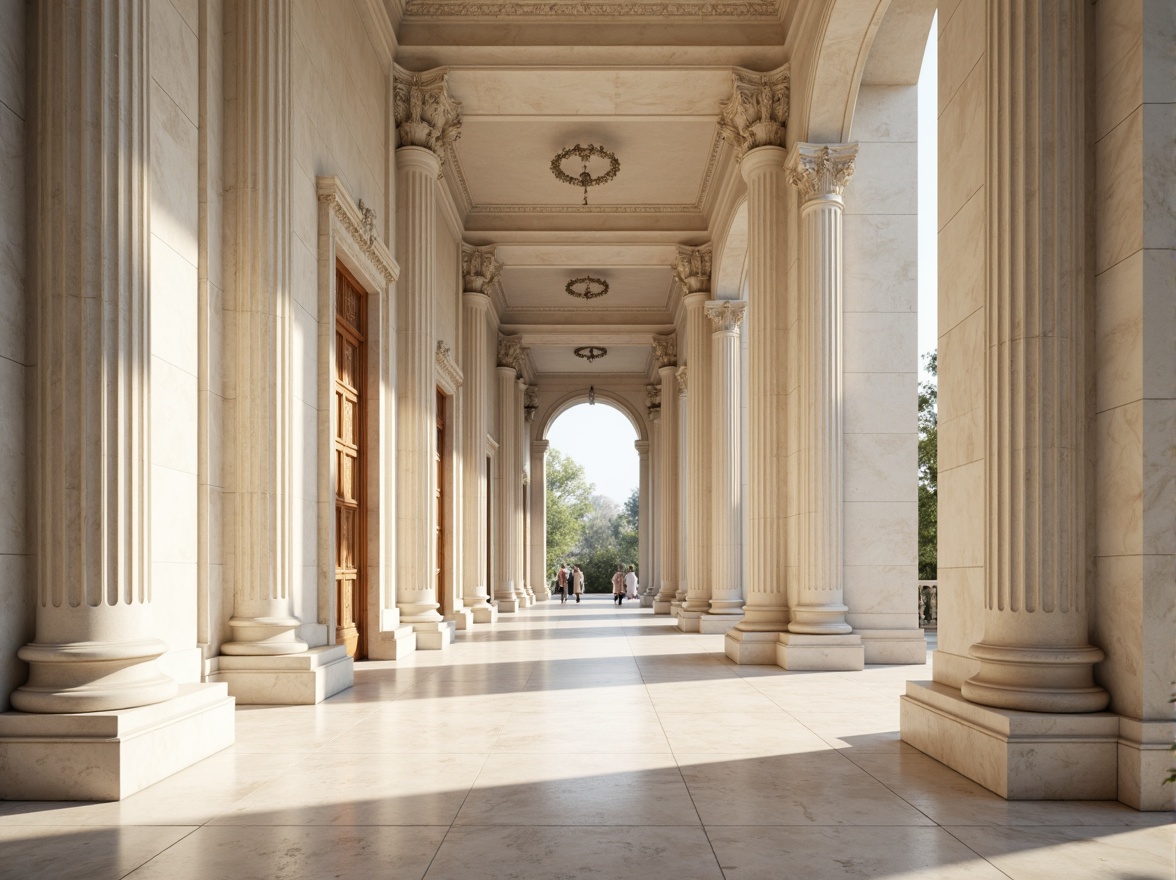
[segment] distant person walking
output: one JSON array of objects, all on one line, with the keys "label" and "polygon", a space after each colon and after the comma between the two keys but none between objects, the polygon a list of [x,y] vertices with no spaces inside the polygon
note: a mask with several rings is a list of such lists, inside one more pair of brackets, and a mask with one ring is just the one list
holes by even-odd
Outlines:
[{"label": "distant person walking", "polygon": [[558,573],[558,587],[561,597],[561,604],[566,604],[568,592],[568,579],[569,573],[566,564],[561,564]]},{"label": "distant person walking", "polygon": [[578,565],[574,565],[572,578],[573,582],[573,589],[576,603],[579,603],[584,590],[584,575],[581,569]]},{"label": "distant person walking", "polygon": [[627,572],[624,577],[624,581],[626,598],[635,600],[638,596],[638,581],[634,566],[630,565]]},{"label": "distant person walking", "polygon": [[624,575],[623,566],[618,565],[616,571],[612,577],[612,582],[614,601],[619,607],[622,603],[625,595]]}]

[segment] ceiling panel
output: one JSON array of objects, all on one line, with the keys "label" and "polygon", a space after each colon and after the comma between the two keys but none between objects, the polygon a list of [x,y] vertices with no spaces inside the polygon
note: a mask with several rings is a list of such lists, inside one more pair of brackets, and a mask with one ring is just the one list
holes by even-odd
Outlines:
[{"label": "ceiling panel", "polygon": [[[604,312],[639,309],[645,311],[666,309],[670,301],[672,274],[668,265],[663,268],[610,268],[590,265],[573,269],[538,267],[504,267],[501,282],[507,308],[513,311],[525,309],[549,309]],[[591,274],[608,282],[610,289],[606,295],[587,301],[570,296],[564,290],[569,279]]]},{"label": "ceiling panel", "polygon": [[538,344],[532,339],[528,341],[530,361],[538,373],[572,373],[588,375],[597,375],[621,373],[641,373],[647,369],[652,355],[650,347],[629,345],[607,346],[607,355],[591,363],[574,355],[574,345],[559,345],[547,346]]}]

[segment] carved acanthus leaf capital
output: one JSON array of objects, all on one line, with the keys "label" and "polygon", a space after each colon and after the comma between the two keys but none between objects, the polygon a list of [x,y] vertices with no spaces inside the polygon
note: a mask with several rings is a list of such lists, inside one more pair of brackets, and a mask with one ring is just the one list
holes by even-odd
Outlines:
[{"label": "carved acanthus leaf capital", "polygon": [[789,111],[790,75],[788,64],[773,71],[760,73],[738,68],[733,69],[733,88],[731,97],[721,103],[719,124],[721,136],[734,147],[737,162],[749,151],[761,146],[784,146],[785,132]]},{"label": "carved acanthus leaf capital", "polygon": [[489,294],[498,280],[503,266],[496,260],[496,250],[495,246],[475,247],[465,245],[462,252],[464,292]]},{"label": "carved acanthus leaf capital", "polygon": [[785,164],[785,169],[790,182],[800,189],[803,202],[815,198],[834,196],[839,199],[854,173],[858,144],[836,145],[826,145],[799,143],[793,147]]},{"label": "carved acanthus leaf capital", "polygon": [[712,256],[711,245],[708,244],[698,248],[678,246],[678,255],[672,267],[676,279],[682,287],[684,294],[710,291]]},{"label": "carved acanthus leaf capital", "polygon": [[653,340],[654,357],[658,368],[671,367],[675,366],[677,357],[676,346],[676,337],[673,333],[668,335],[654,335]]},{"label": "carved acanthus leaf capital", "polygon": [[520,337],[508,337],[500,336],[498,340],[497,366],[513,368],[517,376],[521,377],[525,370],[525,363],[528,350],[522,343]]},{"label": "carved acanthus leaf capital", "polygon": [[538,386],[530,385],[525,388],[524,395],[524,400],[525,420],[530,423],[534,420],[538,407],[538,398],[539,390]]},{"label": "carved acanthus leaf capital", "polygon": [[652,419],[655,415],[660,414],[661,402],[661,385],[653,384],[646,385],[646,407],[648,416]]},{"label": "carved acanthus leaf capital", "polygon": [[448,69],[443,67],[419,73],[410,72],[395,64],[394,69],[394,110],[399,146],[414,146],[428,148],[443,162],[446,148],[460,137],[461,121],[460,116],[461,104],[449,95],[447,85]]},{"label": "carved acanthus leaf capital", "polygon": [[676,373],[676,377],[678,384],[679,394],[683,394],[687,393],[687,366],[681,366]]},{"label": "carved acanthus leaf capital", "polygon": [[737,330],[745,315],[746,309],[746,302],[741,300],[720,300],[705,303],[705,313],[715,326],[716,331],[723,332],[729,332]]}]

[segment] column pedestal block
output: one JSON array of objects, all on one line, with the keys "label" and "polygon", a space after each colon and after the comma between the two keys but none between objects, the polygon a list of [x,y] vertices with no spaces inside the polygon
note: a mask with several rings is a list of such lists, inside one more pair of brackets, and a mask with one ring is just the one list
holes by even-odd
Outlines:
[{"label": "column pedestal block", "polygon": [[936,682],[910,681],[900,703],[900,724],[902,740],[999,795],[1011,800],[1091,800],[1116,799],[1118,792],[1119,717],[1111,713],[1061,715],[997,709],[967,702],[957,689]]},{"label": "column pedestal block", "polygon": [[688,611],[680,607],[677,616],[677,626],[680,631],[693,633],[700,632],[700,623],[704,613],[699,611]]},{"label": "column pedestal block", "polygon": [[473,613],[471,609],[462,608],[453,612],[452,621],[457,631],[468,630],[472,628],[473,624]]},{"label": "column pedestal block", "polygon": [[652,603],[653,613],[656,615],[667,615],[671,613],[672,609],[672,603],[667,601],[663,601],[655,599]]},{"label": "column pedestal block", "polygon": [[681,615],[681,600],[674,600],[670,603],[671,607],[669,613],[676,619]]},{"label": "column pedestal block", "polygon": [[442,621],[414,623],[413,628],[417,638],[417,650],[445,650],[453,643],[455,628],[455,623],[451,620],[440,620]]},{"label": "column pedestal block", "polygon": [[760,632],[731,629],[726,633],[725,644],[725,655],[738,665],[777,665],[777,645],[781,632]]},{"label": "column pedestal block", "polygon": [[921,665],[926,662],[927,648],[923,630],[875,630],[855,628],[854,633],[860,637],[865,650],[865,663],[870,664],[910,665]]},{"label": "column pedestal block", "polygon": [[519,607],[519,603],[517,599],[496,599],[495,603],[500,613],[516,613]]},{"label": "column pedestal block", "polygon": [[708,614],[702,614],[699,623],[699,632],[703,634],[723,634],[734,627],[744,619],[742,614]]},{"label": "column pedestal block", "polygon": [[1176,784],[1163,784],[1173,763],[1170,747],[1176,736],[1176,721],[1146,721],[1120,716],[1118,750],[1118,800],[1136,809],[1146,811],[1168,811],[1176,809]]},{"label": "column pedestal block", "polygon": [[417,648],[416,634],[410,625],[402,625],[390,630],[380,632],[377,641],[369,642],[368,651],[369,660],[396,660],[401,659],[414,652]]},{"label": "column pedestal block", "polygon": [[354,663],[342,645],[316,647],[299,654],[270,656],[222,655],[218,658],[217,672],[210,677],[212,681],[226,682],[230,694],[242,705],[314,705],[352,686],[354,681]]},{"label": "column pedestal block", "polygon": [[38,801],[119,801],[227,747],[235,742],[234,701],[224,684],[181,684],[174,699],[142,707],[106,712],[45,715],[15,712],[0,713],[0,796],[4,799]]},{"label": "column pedestal block", "polygon": [[499,609],[493,605],[489,605],[484,607],[476,607],[472,609],[474,624],[492,624],[496,623],[498,619]]},{"label": "column pedestal block", "polygon": [[861,638],[857,633],[841,635],[813,635],[784,632],[777,637],[777,665],[789,670],[824,671],[859,671],[864,669],[864,649]]}]

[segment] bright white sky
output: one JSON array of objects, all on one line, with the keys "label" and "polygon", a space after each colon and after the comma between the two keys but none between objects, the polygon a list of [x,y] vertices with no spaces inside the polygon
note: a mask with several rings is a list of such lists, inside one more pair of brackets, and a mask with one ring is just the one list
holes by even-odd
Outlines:
[{"label": "bright white sky", "polygon": [[[919,124],[918,187],[918,295],[919,299],[918,342],[920,382],[930,378],[923,370],[922,355],[937,347],[936,293],[937,289],[937,45],[937,22],[932,23],[918,88]],[[597,492],[622,503],[639,484],[639,465],[634,443],[637,437],[628,419],[608,404],[597,403],[594,407],[584,403],[569,410],[559,417],[547,435],[551,445],[583,465]]]}]

